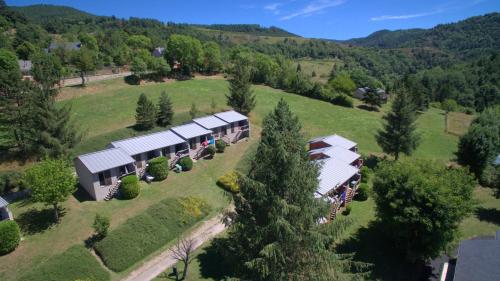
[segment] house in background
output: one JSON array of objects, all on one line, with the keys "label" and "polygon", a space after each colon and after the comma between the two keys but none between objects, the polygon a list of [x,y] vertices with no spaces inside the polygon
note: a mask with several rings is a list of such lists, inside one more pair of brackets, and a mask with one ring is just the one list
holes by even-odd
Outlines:
[{"label": "house in background", "polygon": [[173,161],[177,159],[176,156],[179,152],[185,156],[188,154],[188,146],[186,141],[170,130],[160,132],[112,142],[108,147],[120,148],[135,160],[135,166],[137,171],[137,175],[141,177],[145,174],[145,170],[147,166],[147,162],[152,159],[157,157],[164,156]]},{"label": "house in background", "polygon": [[98,201],[110,199],[118,190],[121,178],[127,175],[136,174],[135,160],[122,149],[120,148],[110,148],[103,150],[78,156],[74,161],[75,167],[79,180],[80,185],[89,193],[91,197]]},{"label": "house in background", "polygon": [[209,116],[193,119],[193,122],[207,129],[212,131],[212,135],[216,140],[224,137],[227,135],[228,123],[212,115]]},{"label": "house in background", "polygon": [[348,150],[350,150],[354,152],[357,152],[357,143],[345,138],[335,134],[335,135],[319,137],[311,140],[310,142],[309,140],[309,146],[310,150],[313,150],[322,148],[333,147],[338,146]]},{"label": "house in background", "polygon": [[0,221],[5,220],[13,220],[13,218],[12,214],[8,208],[9,203],[3,198],[0,195]]},{"label": "house in background", "polygon": [[205,128],[195,123],[189,123],[184,125],[178,126],[171,128],[171,131],[175,132],[179,136],[185,140],[189,145],[189,154],[191,158],[196,159],[200,158],[202,156],[206,146],[200,144],[204,142],[209,140],[212,134],[212,131]]},{"label": "house in background", "polygon": [[21,72],[25,76],[30,74],[32,67],[32,62],[29,60],[18,60],[18,64]]},{"label": "house in background", "polygon": [[[361,100],[364,99],[366,93],[372,89],[368,87],[362,87],[364,88],[359,88],[354,92],[353,97],[354,97]],[[380,98],[382,101],[384,103],[388,101],[389,96],[385,90],[378,88],[374,90],[380,97]]]},{"label": "house in background", "polygon": [[220,113],[214,114],[214,116],[228,123],[228,129],[227,136],[231,143],[235,143],[241,139],[250,136],[250,130],[248,117],[239,113],[235,111],[231,110],[231,111],[222,112]]},{"label": "house in background", "polygon": [[62,49],[66,51],[78,51],[80,50],[82,46],[81,42],[77,41],[73,42],[60,42],[54,41],[52,42],[51,42],[47,50],[48,52],[52,52],[58,49]]},{"label": "house in background", "polygon": [[153,56],[157,58],[162,57],[163,57],[163,56],[165,52],[165,48],[163,47],[157,47],[153,50],[152,55]]}]

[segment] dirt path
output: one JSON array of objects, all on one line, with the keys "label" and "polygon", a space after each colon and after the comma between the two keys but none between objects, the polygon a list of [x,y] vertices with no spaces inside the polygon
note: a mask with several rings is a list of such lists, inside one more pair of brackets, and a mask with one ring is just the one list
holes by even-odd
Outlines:
[{"label": "dirt path", "polygon": [[[155,257],[145,263],[125,277],[120,281],[148,281],[153,279],[160,274],[177,263],[177,260],[172,258],[171,249],[175,246],[173,246],[160,253]],[[206,221],[189,235],[186,239],[194,239],[195,243],[195,248],[197,248],[223,231],[227,227],[221,221],[222,215],[219,215],[207,221]]]},{"label": "dirt path", "polygon": [[[122,73],[114,74],[110,74],[91,76],[87,76],[86,79],[86,83],[90,82],[106,80],[118,78],[127,76],[131,75],[131,72],[120,72]],[[76,78],[72,78],[63,80],[61,84],[64,86],[69,86],[80,85],[81,83],[81,79],[82,78],[78,77]]]}]

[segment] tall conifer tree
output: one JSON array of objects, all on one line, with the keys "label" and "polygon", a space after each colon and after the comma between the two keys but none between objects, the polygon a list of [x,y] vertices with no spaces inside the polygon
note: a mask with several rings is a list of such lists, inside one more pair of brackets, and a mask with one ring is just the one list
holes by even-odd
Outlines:
[{"label": "tall conifer tree", "polygon": [[147,130],[153,128],[155,124],[156,118],[156,109],[152,101],[149,100],[143,92],[139,98],[137,103],[136,112],[136,127],[141,130]]},{"label": "tall conifer tree", "polygon": [[167,127],[165,126],[171,125],[174,112],[172,102],[169,95],[167,95],[165,91],[162,91],[158,105],[157,118],[157,124],[160,126]]},{"label": "tall conifer tree", "polygon": [[416,126],[415,122],[417,118],[415,111],[417,111],[408,94],[405,90],[400,90],[395,99],[392,105],[391,112],[387,113],[383,118],[385,122],[383,129],[378,131],[376,138],[377,142],[381,147],[384,152],[393,155],[397,161],[401,152],[410,156],[418,145],[420,138],[416,131]]},{"label": "tall conifer tree", "polygon": [[227,101],[227,105],[231,106],[235,110],[245,115],[247,115],[252,111],[256,104],[255,96],[251,88],[251,73],[249,67],[241,62],[237,62],[233,70],[233,77],[229,81],[229,86],[230,94],[226,95]]}]

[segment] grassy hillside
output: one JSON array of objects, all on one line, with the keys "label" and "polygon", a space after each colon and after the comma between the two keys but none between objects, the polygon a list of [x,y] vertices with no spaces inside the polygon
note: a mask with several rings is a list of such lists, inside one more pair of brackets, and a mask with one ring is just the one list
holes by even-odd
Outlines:
[{"label": "grassy hillside", "polygon": [[[171,95],[176,113],[178,122],[187,120],[190,107],[193,101],[202,112],[210,112],[210,106],[212,98],[216,102],[218,110],[226,109],[225,100],[225,95],[228,91],[228,85],[226,81],[217,79],[204,79],[164,84],[148,84],[144,86],[133,86],[125,85],[121,80],[112,80],[90,86],[82,90],[67,89],[63,91],[69,91],[81,97],[62,101],[72,103],[74,116],[87,132],[83,145],[93,142],[95,148],[104,147],[106,141],[113,138],[113,134],[119,133],[119,137],[125,137],[127,133],[123,134],[123,128],[133,126],[136,103],[140,94],[144,93],[156,102],[160,94],[164,90]],[[273,108],[280,98],[284,98],[302,121],[304,130],[309,137],[337,133],[352,139],[359,143],[360,150],[364,153],[380,153],[381,151],[375,140],[375,133],[381,126],[381,117],[388,106],[386,105],[381,112],[371,112],[355,108],[346,108],[315,100],[263,86],[255,86],[254,91],[257,97],[257,106],[251,115],[251,120],[254,125],[260,125],[263,117]],[[457,137],[444,133],[444,115],[440,110],[431,109],[421,115],[418,121],[422,142],[415,154],[419,157],[436,159],[447,161],[451,159],[456,148]],[[98,90],[102,84],[105,91]],[[129,134],[138,134],[131,129]],[[105,141],[99,143],[100,138]],[[62,94],[68,96],[68,92]],[[120,89],[115,91],[114,87]]]}]

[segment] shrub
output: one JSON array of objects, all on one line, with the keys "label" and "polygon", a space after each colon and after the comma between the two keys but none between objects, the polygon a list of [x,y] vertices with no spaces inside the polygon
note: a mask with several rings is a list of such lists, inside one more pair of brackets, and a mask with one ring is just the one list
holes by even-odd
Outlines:
[{"label": "shrub", "polygon": [[103,281],[110,280],[109,274],[99,263],[89,250],[82,245],[77,245],[71,247],[63,252],[50,258],[46,261],[28,270],[28,272],[22,275],[18,280],[23,281],[45,281],[49,280],[68,281],[82,280]]},{"label": "shrub", "polygon": [[371,171],[368,167],[364,166],[360,169],[361,177],[361,182],[366,183],[367,183],[370,177],[371,173]]},{"label": "shrub", "polygon": [[191,170],[193,166],[193,162],[191,158],[189,157],[185,157],[179,160],[179,164],[181,165],[183,171],[189,171]]},{"label": "shrub", "polygon": [[[112,231],[102,240],[96,243],[94,248],[108,268],[116,272],[124,271],[131,266],[178,237],[185,231],[209,213],[210,209],[203,200],[197,199],[179,198],[181,199],[168,198],[153,205],[143,212],[129,219]],[[196,217],[190,214],[191,211],[187,210],[187,206],[191,206],[198,210],[201,216]]]},{"label": "shrub", "polygon": [[17,188],[19,189],[23,189],[22,179],[23,175],[19,172],[15,171],[6,171],[8,172],[4,172],[0,173],[0,195],[7,193]]},{"label": "shrub", "polygon": [[206,151],[209,157],[212,157],[210,158],[214,157],[215,153],[216,153],[216,149],[215,146],[211,145],[209,145],[206,149]]},{"label": "shrub", "polygon": [[330,99],[330,102],[333,104],[345,107],[353,107],[353,99],[348,96],[344,94],[338,94]]},{"label": "shrub", "polygon": [[102,238],[106,237],[110,224],[110,218],[107,216],[96,214],[93,225],[93,227],[97,236],[97,237]]},{"label": "shrub", "polygon": [[140,188],[139,183],[137,176],[133,175],[128,175],[130,176],[127,176],[122,179],[121,188],[121,194],[123,199],[132,199],[138,196],[140,192]]},{"label": "shrub", "polygon": [[349,205],[342,211],[342,215],[347,216],[350,214],[351,210],[351,205]]},{"label": "shrub", "polygon": [[226,144],[223,140],[219,139],[220,140],[217,140],[215,144],[217,153],[222,153],[224,152],[226,148]]},{"label": "shrub", "polygon": [[167,178],[168,174],[168,160],[167,158],[162,156],[163,157],[158,157],[149,161],[149,164],[147,168],[147,173],[154,177],[155,182],[156,181],[161,181]]},{"label": "shrub", "polygon": [[368,198],[368,186],[366,183],[362,183],[357,190],[356,199],[356,200],[361,201],[366,201]]},{"label": "shrub", "polygon": [[127,84],[132,85],[139,85],[141,80],[141,79],[138,75],[132,74],[133,75],[126,76],[124,79]]},{"label": "shrub", "polygon": [[188,215],[190,217],[198,218],[202,216],[206,216],[208,213],[206,212],[209,208],[207,203],[203,200],[199,198],[193,197],[184,197],[186,198],[181,198],[180,197],[179,202],[183,208],[184,213]]},{"label": "shrub", "polygon": [[233,193],[238,193],[240,190],[240,186],[239,188],[238,182],[241,176],[238,172],[234,171],[231,171],[222,176],[218,178],[217,183],[220,187],[224,188],[224,189]]},{"label": "shrub", "polygon": [[4,220],[6,221],[0,222],[0,255],[6,254],[14,250],[18,245],[20,241],[20,230],[18,224],[14,221],[8,220]]}]

